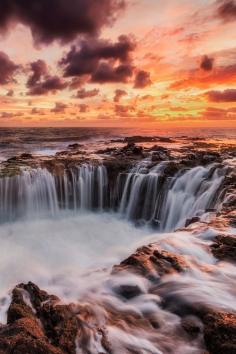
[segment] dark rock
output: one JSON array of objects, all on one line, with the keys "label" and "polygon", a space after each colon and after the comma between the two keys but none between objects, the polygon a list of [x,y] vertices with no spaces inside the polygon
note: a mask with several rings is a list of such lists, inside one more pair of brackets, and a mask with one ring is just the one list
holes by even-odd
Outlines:
[{"label": "dark rock", "polygon": [[68,149],[74,150],[78,149],[82,147],[82,145],[78,143],[72,143],[74,144],[69,144],[68,147]]},{"label": "dark rock", "polygon": [[136,285],[131,285],[125,284],[127,285],[119,285],[121,286],[114,288],[115,292],[124,298],[129,300],[142,294],[142,290]]},{"label": "dark rock", "polygon": [[193,217],[191,218],[186,220],[185,225],[185,227],[187,227],[192,224],[200,221],[200,218],[198,217]]},{"label": "dark rock", "polygon": [[125,153],[127,155],[141,155],[142,157],[143,149],[143,148],[139,146],[136,146],[135,143],[130,142],[130,143],[127,144],[127,145],[122,148],[121,147],[121,152]]},{"label": "dark rock", "polygon": [[212,244],[211,249],[215,257],[221,260],[227,260],[236,262],[236,236],[234,235],[219,235],[215,237],[215,242]]},{"label": "dark rock", "polygon": [[202,322],[196,317],[194,316],[189,315],[182,318],[181,323],[182,326],[187,333],[193,338],[195,338],[202,332],[203,326]]},{"label": "dark rock", "polygon": [[236,354],[236,313],[218,312],[214,312],[212,311],[204,316],[203,320],[204,326],[204,338],[206,346],[210,353],[211,354]]},{"label": "dark rock", "polygon": [[184,166],[174,162],[169,162],[166,166],[164,170],[164,175],[167,177],[172,177]]},{"label": "dark rock", "polygon": [[26,153],[24,153],[20,155],[20,159],[26,159],[24,160],[31,159],[33,158],[32,154]]},{"label": "dark rock", "polygon": [[160,140],[155,137],[141,136],[129,136],[131,137],[127,137],[122,140],[126,143],[136,143],[153,142]]}]

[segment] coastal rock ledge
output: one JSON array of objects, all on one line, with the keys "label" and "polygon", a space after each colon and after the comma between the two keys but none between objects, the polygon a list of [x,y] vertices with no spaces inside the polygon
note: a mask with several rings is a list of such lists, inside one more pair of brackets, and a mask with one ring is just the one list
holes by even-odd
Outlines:
[{"label": "coastal rock ledge", "polygon": [[[86,321],[89,311],[83,304],[64,304],[57,296],[49,294],[30,282],[26,284],[20,284],[13,288],[11,302],[7,312],[7,324],[0,326],[0,354],[76,354],[79,347],[80,353],[89,353],[89,330]],[[236,354],[236,314],[205,307],[197,309],[188,309],[188,315],[182,314],[182,330],[192,341],[200,333],[203,339],[203,349],[202,354]],[[161,277],[173,273],[181,273],[186,271],[187,266],[182,258],[171,253],[163,250],[153,244],[140,248],[133,254],[118,265],[113,267],[112,274],[118,275],[122,272],[130,272],[147,279],[155,286]],[[104,351],[97,350],[98,354],[114,353],[112,344],[108,340],[105,326],[101,328],[96,328],[96,333],[99,334]],[[128,287],[116,290],[126,301],[140,295],[138,288]],[[121,321],[131,321],[131,317],[124,317]],[[140,348],[140,352],[135,349],[135,354],[144,353]],[[153,286],[150,286],[150,294],[153,290]],[[158,331],[158,325],[155,330]]]}]

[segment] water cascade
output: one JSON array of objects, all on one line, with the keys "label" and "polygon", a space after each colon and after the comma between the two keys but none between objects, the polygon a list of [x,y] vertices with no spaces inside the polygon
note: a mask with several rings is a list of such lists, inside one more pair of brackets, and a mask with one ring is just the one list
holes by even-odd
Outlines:
[{"label": "water cascade", "polygon": [[[75,211],[80,210],[93,210],[102,211],[109,208],[115,209],[124,217],[135,221],[152,223],[161,230],[168,231],[184,225],[187,218],[195,216],[201,216],[207,209],[216,207],[221,186],[227,169],[213,165],[206,167],[199,166],[194,168],[181,170],[173,177],[168,177],[165,172],[168,162],[163,162],[149,169],[139,164],[128,173],[121,173],[117,178],[115,190],[112,190],[109,184],[107,169],[102,165],[85,164],[66,170],[60,175],[56,175],[43,168],[23,170],[20,175],[0,178],[0,222],[11,221],[19,218],[45,215],[54,216],[62,209]],[[116,200],[116,207],[108,200],[111,194],[111,200]]]},{"label": "water cascade", "polygon": [[220,168],[213,165],[206,167],[199,166],[188,170],[184,169],[179,172],[172,178],[165,176],[164,171],[167,164],[164,162],[148,170],[140,166],[132,170],[127,174],[120,200],[120,204],[119,211],[125,216],[130,219],[138,221],[151,222],[158,226],[161,231],[169,231],[179,227],[184,226],[186,219],[195,216],[200,216],[208,209],[217,207],[218,203],[219,192],[226,173],[227,168]]},{"label": "water cascade", "polygon": [[31,169],[23,171],[20,175],[9,177],[0,178],[0,221],[11,221],[21,217],[44,216],[42,215],[55,216],[60,209],[68,209],[72,210],[83,209],[87,209],[91,210],[96,209],[102,210],[105,206],[108,184],[107,173],[104,166],[93,166],[88,164],[84,164],[76,168],[65,171],[63,175],[59,176],[54,175],[44,168]]}]

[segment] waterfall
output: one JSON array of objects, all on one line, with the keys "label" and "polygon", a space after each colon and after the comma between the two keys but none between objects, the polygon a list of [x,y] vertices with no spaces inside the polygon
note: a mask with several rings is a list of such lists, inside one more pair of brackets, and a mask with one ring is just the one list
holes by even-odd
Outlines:
[{"label": "waterfall", "polygon": [[167,195],[165,203],[163,207],[162,215],[161,228],[164,230],[172,230],[175,228],[184,226],[186,219],[196,216],[200,216],[208,209],[212,209],[217,207],[217,199],[219,190],[225,177],[226,169],[216,168],[213,166],[205,167],[199,166],[185,172],[181,175],[177,174],[170,186]]},{"label": "waterfall", "polygon": [[[107,170],[104,165],[83,164],[77,167],[66,169],[62,175],[55,175],[44,168],[23,170],[20,175],[0,178],[0,222],[11,221],[21,217],[54,216],[61,210],[95,210],[102,211],[109,208],[114,209],[121,215],[130,220],[151,224],[163,231],[168,231],[185,225],[186,219],[195,216],[201,216],[208,208],[216,208],[219,191],[226,173],[226,167],[219,167],[213,165],[206,167],[199,166],[188,170],[184,168],[173,177],[166,176],[165,172],[168,162],[163,162],[149,169],[143,161],[127,173],[120,173],[117,179],[115,192],[109,183]],[[117,202],[113,206],[111,200]]]},{"label": "waterfall", "polygon": [[45,168],[40,168],[27,170],[23,170],[20,175],[9,177],[4,177],[0,178],[0,221],[2,222],[14,220],[21,217],[44,216],[55,216],[60,209],[64,209],[75,210],[79,209],[90,210],[96,209],[103,210],[106,205],[106,200],[108,184],[107,173],[106,169],[103,165],[95,166],[85,164],[75,168],[65,171],[62,176],[56,176],[51,173]]},{"label": "waterfall", "polygon": [[119,212],[129,219],[139,221],[149,222],[157,226],[163,231],[169,231],[185,225],[186,219],[195,216],[201,216],[207,209],[216,207],[218,192],[221,186],[225,176],[226,168],[217,168],[215,165],[206,167],[199,166],[188,170],[183,170],[178,173],[172,178],[165,176],[164,171],[167,163],[162,163],[148,171],[139,167],[130,171],[127,175],[120,201],[120,205]]},{"label": "waterfall", "polygon": [[126,181],[121,198],[119,209],[120,213],[127,216],[129,219],[136,220],[142,220],[146,221],[153,220],[157,220],[161,211],[160,207],[162,206],[166,188],[165,186],[167,183],[163,177],[163,171],[166,166],[167,162],[163,162],[158,165],[154,167],[149,171],[141,165],[139,165],[128,173]]}]

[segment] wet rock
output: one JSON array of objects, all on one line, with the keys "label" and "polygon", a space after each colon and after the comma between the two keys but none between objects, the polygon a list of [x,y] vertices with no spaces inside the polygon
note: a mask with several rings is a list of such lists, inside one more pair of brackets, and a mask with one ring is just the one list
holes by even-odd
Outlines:
[{"label": "wet rock", "polygon": [[75,306],[71,304],[67,305],[62,304],[56,296],[47,294],[46,292],[40,289],[32,283],[18,285],[12,292],[12,300],[8,312],[8,324],[0,329],[0,354],[2,349],[7,353],[39,353],[60,354],[64,353],[75,354],[76,350],[75,344],[79,326],[76,314]]},{"label": "wet rock", "polygon": [[236,353],[236,314],[232,313],[222,312],[213,312],[213,311],[203,316],[204,330],[204,338],[206,346],[210,354],[232,354]]},{"label": "wet rock", "polygon": [[157,137],[151,136],[150,137],[144,136],[129,136],[131,137],[127,137],[122,140],[126,143],[136,143],[153,142],[160,140],[156,138]]},{"label": "wet rock", "polygon": [[148,246],[144,246],[140,248],[133,254],[118,265],[113,268],[113,272],[126,271],[138,274],[147,278],[150,280],[158,280],[161,276],[175,272],[179,272],[184,271],[187,267],[183,259],[180,257],[161,249],[153,243]]},{"label": "wet rock", "polygon": [[31,159],[33,159],[33,155],[28,153],[24,153],[20,155],[20,159],[26,160]]},{"label": "wet rock", "polygon": [[139,143],[156,142],[158,141],[166,143],[170,143],[174,142],[174,140],[168,137],[164,137],[150,136],[129,136],[131,137],[127,137],[122,141],[129,143]]},{"label": "wet rock", "polygon": [[234,235],[220,235],[216,236],[215,241],[212,245],[211,248],[213,255],[217,258],[221,260],[225,260],[232,261],[236,262],[236,236]]},{"label": "wet rock", "polygon": [[68,147],[68,149],[72,149],[72,150],[76,149],[81,148],[82,145],[78,143],[72,143],[74,144],[69,144]]},{"label": "wet rock", "polygon": [[117,152],[117,148],[111,147],[109,148],[99,150],[95,153],[100,154],[110,155],[116,152]]},{"label": "wet rock", "polygon": [[0,329],[0,353],[3,354],[47,354],[64,354],[60,349],[61,348],[57,348],[50,344],[50,343],[44,335],[40,327],[39,323],[35,320],[27,318],[23,318],[14,322],[14,324],[5,326]]},{"label": "wet rock", "polygon": [[122,149],[121,147],[121,152],[125,153],[127,155],[138,155],[142,156],[143,152],[143,148],[140,146],[135,145],[135,143],[131,143],[133,142],[129,143],[125,146]]},{"label": "wet rock", "polygon": [[185,225],[185,227],[187,227],[192,224],[200,221],[200,218],[198,217],[193,217],[191,218],[186,220]]},{"label": "wet rock", "polygon": [[37,314],[41,321],[43,325],[45,331],[47,335],[50,339],[52,343],[66,352],[71,353],[75,353],[75,341],[78,329],[78,325],[76,316],[73,310],[73,305],[67,305],[59,304],[59,299],[53,295],[49,295],[44,291],[40,290],[37,286],[32,283],[29,283],[21,286],[29,293],[30,299],[36,310]]},{"label": "wet rock", "polygon": [[126,285],[121,285],[118,287],[117,287],[114,289],[117,294],[128,300],[138,296],[142,294],[142,291],[139,286],[135,285],[131,285],[125,284]]},{"label": "wet rock", "polygon": [[164,173],[165,177],[173,177],[183,166],[178,163],[173,162],[169,162],[166,166],[164,170]]},{"label": "wet rock", "polygon": [[31,307],[27,305],[25,301],[24,296],[27,296],[27,294],[24,294],[24,290],[20,288],[17,287],[13,289],[12,294],[12,299],[11,303],[7,312],[7,322],[8,324],[12,324],[16,321],[23,318],[35,318],[34,314]]},{"label": "wet rock", "polygon": [[197,317],[189,315],[182,318],[181,323],[182,326],[186,333],[187,332],[192,338],[196,338],[202,332],[203,326],[202,322]]}]

